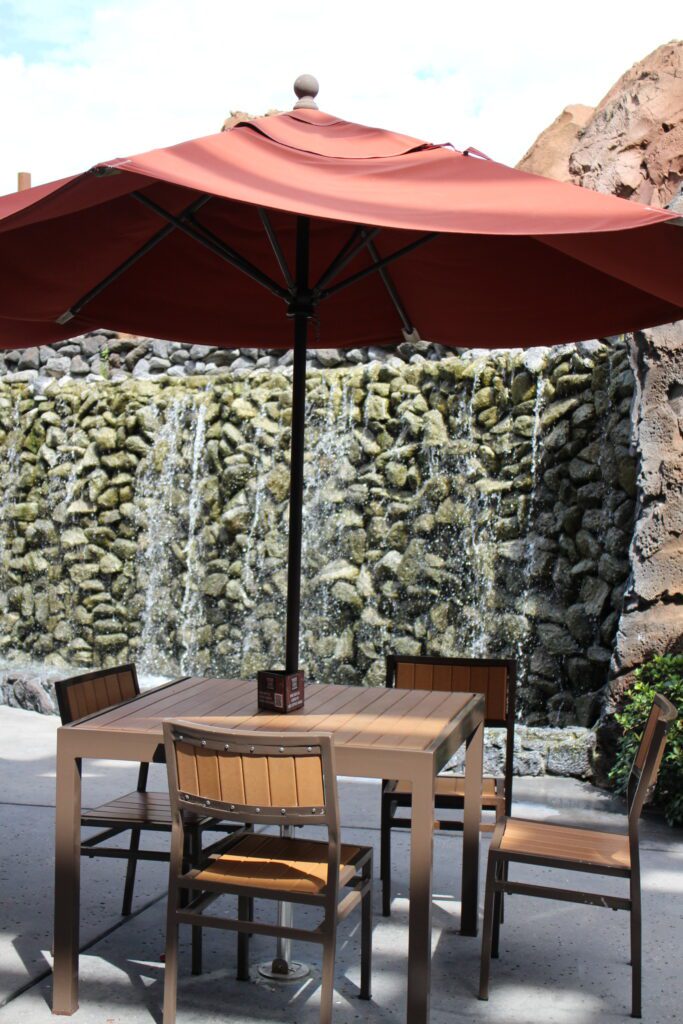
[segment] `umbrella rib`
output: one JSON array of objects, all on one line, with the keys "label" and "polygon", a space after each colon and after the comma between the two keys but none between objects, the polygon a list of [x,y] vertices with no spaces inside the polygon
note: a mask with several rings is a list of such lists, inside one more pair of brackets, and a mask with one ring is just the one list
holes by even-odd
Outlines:
[{"label": "umbrella rib", "polygon": [[225,243],[206,227],[195,222],[191,224],[183,221],[140,192],[133,192],[132,196],[149,209],[168,221],[191,238],[199,243],[262,286],[283,300],[289,301],[290,297],[289,293],[270,277]]},{"label": "umbrella rib", "polygon": [[[383,266],[379,266],[378,271],[388,295],[400,318],[405,332],[409,335],[413,333],[414,327],[407,313],[388,270]],[[366,247],[375,265],[381,263],[381,258],[372,240],[366,238]]]},{"label": "umbrella rib", "polygon": [[[172,232],[177,227],[173,224],[167,224],[96,285],[82,296],[55,320],[62,325],[72,320],[90,301],[96,297]],[[190,216],[208,202],[212,197],[208,195],[203,195],[187,207],[180,215],[180,219]]]},{"label": "umbrella rib", "polygon": [[293,279],[288,265],[282,249],[267,212],[265,208],[259,207],[259,213],[263,226],[272,248],[277,261],[286,283],[288,290],[292,296],[296,289],[295,283]]},{"label": "umbrella rib", "polygon": [[347,241],[320,278],[315,285],[313,291],[318,294],[331,278],[339,272],[366,246],[368,241],[372,241],[380,231],[380,227],[368,229],[359,224],[353,231]]},{"label": "umbrella rib", "polygon": [[[382,258],[371,266],[353,274],[329,288],[318,293],[317,298],[321,300],[327,298],[341,290],[375,272],[380,272],[382,268],[437,237],[440,232],[430,232],[387,256]],[[367,244],[365,239],[363,245]]]}]

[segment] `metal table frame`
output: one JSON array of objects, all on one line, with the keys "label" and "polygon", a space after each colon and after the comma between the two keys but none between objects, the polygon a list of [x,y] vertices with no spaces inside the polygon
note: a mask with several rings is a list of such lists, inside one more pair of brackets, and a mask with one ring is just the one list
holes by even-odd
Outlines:
[{"label": "metal table frame", "polygon": [[[320,728],[320,724],[335,737],[336,766],[340,775],[409,780],[413,789],[411,840],[407,1016],[408,1024],[425,1024],[429,1021],[434,788],[436,775],[459,748],[466,743],[466,774],[463,843],[461,934],[474,936],[477,932],[478,902],[479,834],[482,777],[484,696],[473,694],[428,694],[415,691],[374,690],[335,686],[307,686],[306,709],[288,716],[256,715],[256,684],[242,681],[183,679],[141,695],[117,710],[100,713],[59,729],[57,734],[53,1014],[71,1015],[78,1009],[79,955],[81,774],[81,758],[151,761],[162,738],[161,719],[182,716],[202,720],[201,706],[194,714],[188,707],[188,692],[212,691],[211,724],[267,729]],[[349,721],[356,730],[351,739]],[[224,696],[216,705],[216,693]]]}]

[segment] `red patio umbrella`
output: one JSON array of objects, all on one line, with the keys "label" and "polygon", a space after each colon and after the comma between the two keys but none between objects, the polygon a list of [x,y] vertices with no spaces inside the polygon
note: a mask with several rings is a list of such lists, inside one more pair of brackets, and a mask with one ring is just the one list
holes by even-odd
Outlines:
[{"label": "red patio umbrella", "polygon": [[[675,215],[511,169],[470,153],[345,121],[316,109],[317,82],[304,75],[295,87],[300,98],[292,112],[240,123],[229,131],[135,156],[103,162],[82,174],[0,199],[0,345],[12,347],[49,343],[104,326],[131,333],[217,346],[294,347],[294,366],[286,652],[287,672],[298,668],[305,365],[309,321],[316,321],[316,348],[394,343],[400,330],[449,345],[493,347],[559,343],[615,334],[678,319],[683,315],[683,230]],[[285,328],[283,314],[294,320],[293,334]]]}]

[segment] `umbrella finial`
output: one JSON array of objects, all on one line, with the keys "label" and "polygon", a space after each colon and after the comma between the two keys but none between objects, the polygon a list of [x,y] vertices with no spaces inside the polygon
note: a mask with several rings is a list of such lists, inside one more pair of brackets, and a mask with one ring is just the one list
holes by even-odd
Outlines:
[{"label": "umbrella finial", "polygon": [[311,109],[318,109],[315,100],[319,90],[319,84],[317,80],[313,75],[307,74],[303,74],[298,77],[294,84],[294,91],[298,99],[294,105],[294,109],[306,108]]}]

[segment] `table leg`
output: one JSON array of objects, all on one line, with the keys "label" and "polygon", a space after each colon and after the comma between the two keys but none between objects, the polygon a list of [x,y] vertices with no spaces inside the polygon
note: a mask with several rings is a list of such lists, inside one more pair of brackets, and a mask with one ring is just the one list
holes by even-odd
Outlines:
[{"label": "table leg", "polygon": [[478,924],[478,882],[483,760],[483,741],[484,731],[483,720],[468,739],[466,747],[464,813],[463,830],[463,857],[461,903],[461,935],[476,936]]},{"label": "table leg", "polygon": [[435,770],[432,758],[424,758],[418,773],[413,776],[412,785],[410,877],[408,983],[407,1006],[407,1024],[427,1024],[429,1017],[431,960],[431,922]]},{"label": "table leg", "polygon": [[71,736],[59,729],[57,736],[55,865],[53,996],[52,1012],[56,1014],[70,1015],[78,1009],[78,976],[80,887],[81,761],[69,750]]}]

